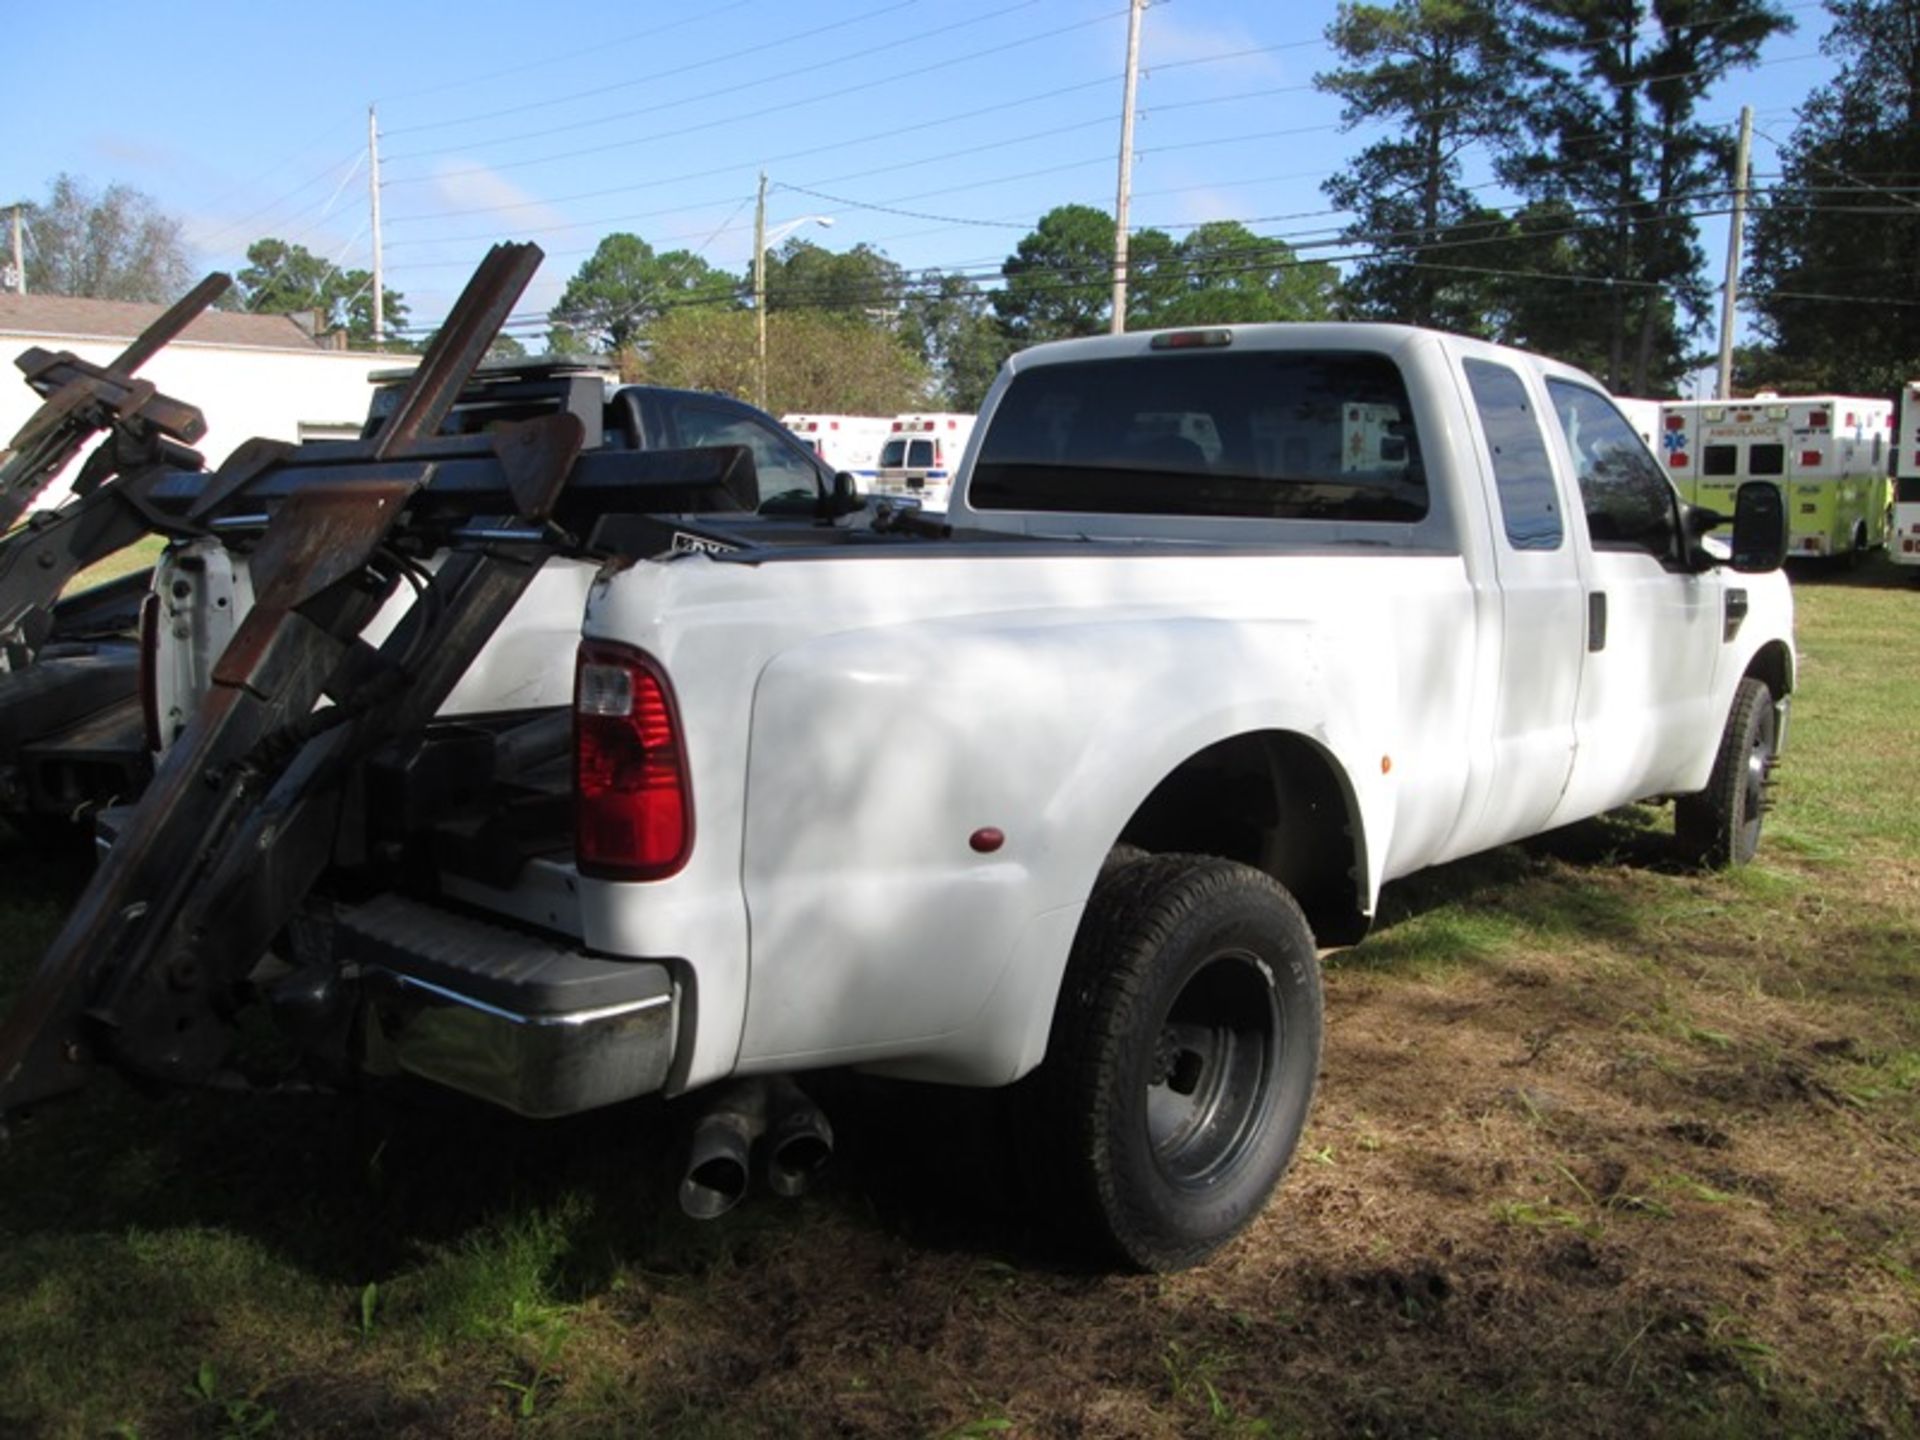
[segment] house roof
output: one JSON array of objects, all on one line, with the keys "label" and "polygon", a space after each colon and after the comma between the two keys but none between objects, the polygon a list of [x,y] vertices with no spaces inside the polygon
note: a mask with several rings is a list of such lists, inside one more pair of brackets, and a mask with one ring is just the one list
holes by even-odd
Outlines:
[{"label": "house roof", "polygon": [[[41,337],[53,340],[132,340],[165,311],[162,305],[49,295],[0,293],[0,334]],[[252,315],[210,309],[194,319],[181,334],[182,341],[229,346],[308,350],[320,348],[312,335],[288,315]]]}]

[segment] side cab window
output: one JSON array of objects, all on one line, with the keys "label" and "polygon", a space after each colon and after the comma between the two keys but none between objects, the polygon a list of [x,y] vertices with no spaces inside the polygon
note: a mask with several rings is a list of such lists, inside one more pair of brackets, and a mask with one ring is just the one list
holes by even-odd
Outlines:
[{"label": "side cab window", "polygon": [[1564,529],[1547,447],[1521,377],[1509,367],[1489,361],[1467,359],[1464,368],[1489,451],[1507,539],[1515,550],[1557,550],[1562,544]]},{"label": "side cab window", "polygon": [[1591,543],[1596,551],[1643,552],[1669,566],[1679,566],[1683,557],[1677,495],[1638,435],[1603,394],[1569,381],[1549,377],[1547,387],[1576,472]]}]

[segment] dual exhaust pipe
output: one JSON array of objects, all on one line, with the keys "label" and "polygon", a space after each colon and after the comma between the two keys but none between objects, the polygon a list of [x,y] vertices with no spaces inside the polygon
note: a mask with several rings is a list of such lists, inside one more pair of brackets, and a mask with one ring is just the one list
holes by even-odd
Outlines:
[{"label": "dual exhaust pipe", "polygon": [[748,1191],[756,1144],[762,1152],[766,1184],[774,1194],[790,1198],[800,1195],[831,1159],[834,1133],[825,1115],[789,1077],[737,1080],[720,1089],[694,1127],[687,1166],[678,1192],[682,1211],[693,1219],[715,1219],[733,1209]]}]

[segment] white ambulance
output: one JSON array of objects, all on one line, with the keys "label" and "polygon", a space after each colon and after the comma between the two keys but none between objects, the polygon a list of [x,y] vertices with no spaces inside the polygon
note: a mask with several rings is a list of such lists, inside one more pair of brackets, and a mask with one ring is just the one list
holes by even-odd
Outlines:
[{"label": "white ambulance", "polygon": [[945,512],[952,482],[974,428],[976,415],[952,412],[906,413],[894,418],[880,454],[879,471],[873,490],[876,494],[919,499],[924,509]]},{"label": "white ambulance", "polygon": [[1894,440],[1894,485],[1893,508],[1888,540],[1889,553],[1894,561],[1903,565],[1920,566],[1920,381],[1909,381],[1902,387],[1898,430]]},{"label": "white ambulance", "polygon": [[1784,397],[1765,393],[1749,399],[1668,402],[1662,406],[1661,452],[1671,478],[1688,501],[1730,515],[1739,484],[1766,479],[1782,487],[1790,526],[1790,554],[1803,557],[1858,556],[1885,543],[1890,504],[1888,464],[1892,438],[1892,406],[1886,400],[1838,395]]},{"label": "white ambulance", "polygon": [[853,474],[860,492],[872,490],[877,473],[879,452],[890,432],[892,423],[889,417],[845,414],[790,414],[780,417],[780,423],[836,471]]},{"label": "white ambulance", "polygon": [[1663,407],[1667,402],[1656,400],[1614,396],[1614,404],[1649,448],[1658,454],[1660,449],[1659,437]]}]

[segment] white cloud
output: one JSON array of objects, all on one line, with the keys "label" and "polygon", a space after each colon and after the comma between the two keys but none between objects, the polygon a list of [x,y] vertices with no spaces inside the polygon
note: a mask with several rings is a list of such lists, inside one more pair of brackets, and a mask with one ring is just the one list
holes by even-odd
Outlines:
[{"label": "white cloud", "polygon": [[[505,234],[526,229],[568,225],[569,217],[487,167],[458,157],[445,160],[437,168],[431,185],[436,198],[452,210],[498,212],[496,217]],[[477,225],[485,222],[477,213],[466,218]]]},{"label": "white cloud", "polygon": [[87,147],[99,158],[109,163],[114,174],[129,169],[170,174],[180,169],[180,154],[174,147],[154,142],[150,137],[130,135],[125,133],[96,133],[88,136]]},{"label": "white cloud", "polygon": [[[1211,220],[1240,219],[1250,212],[1247,200],[1223,188],[1201,186],[1192,188],[1181,188],[1174,200],[1174,209],[1181,225],[1197,225]],[[1181,228],[1174,237],[1179,239],[1187,232]]]}]

